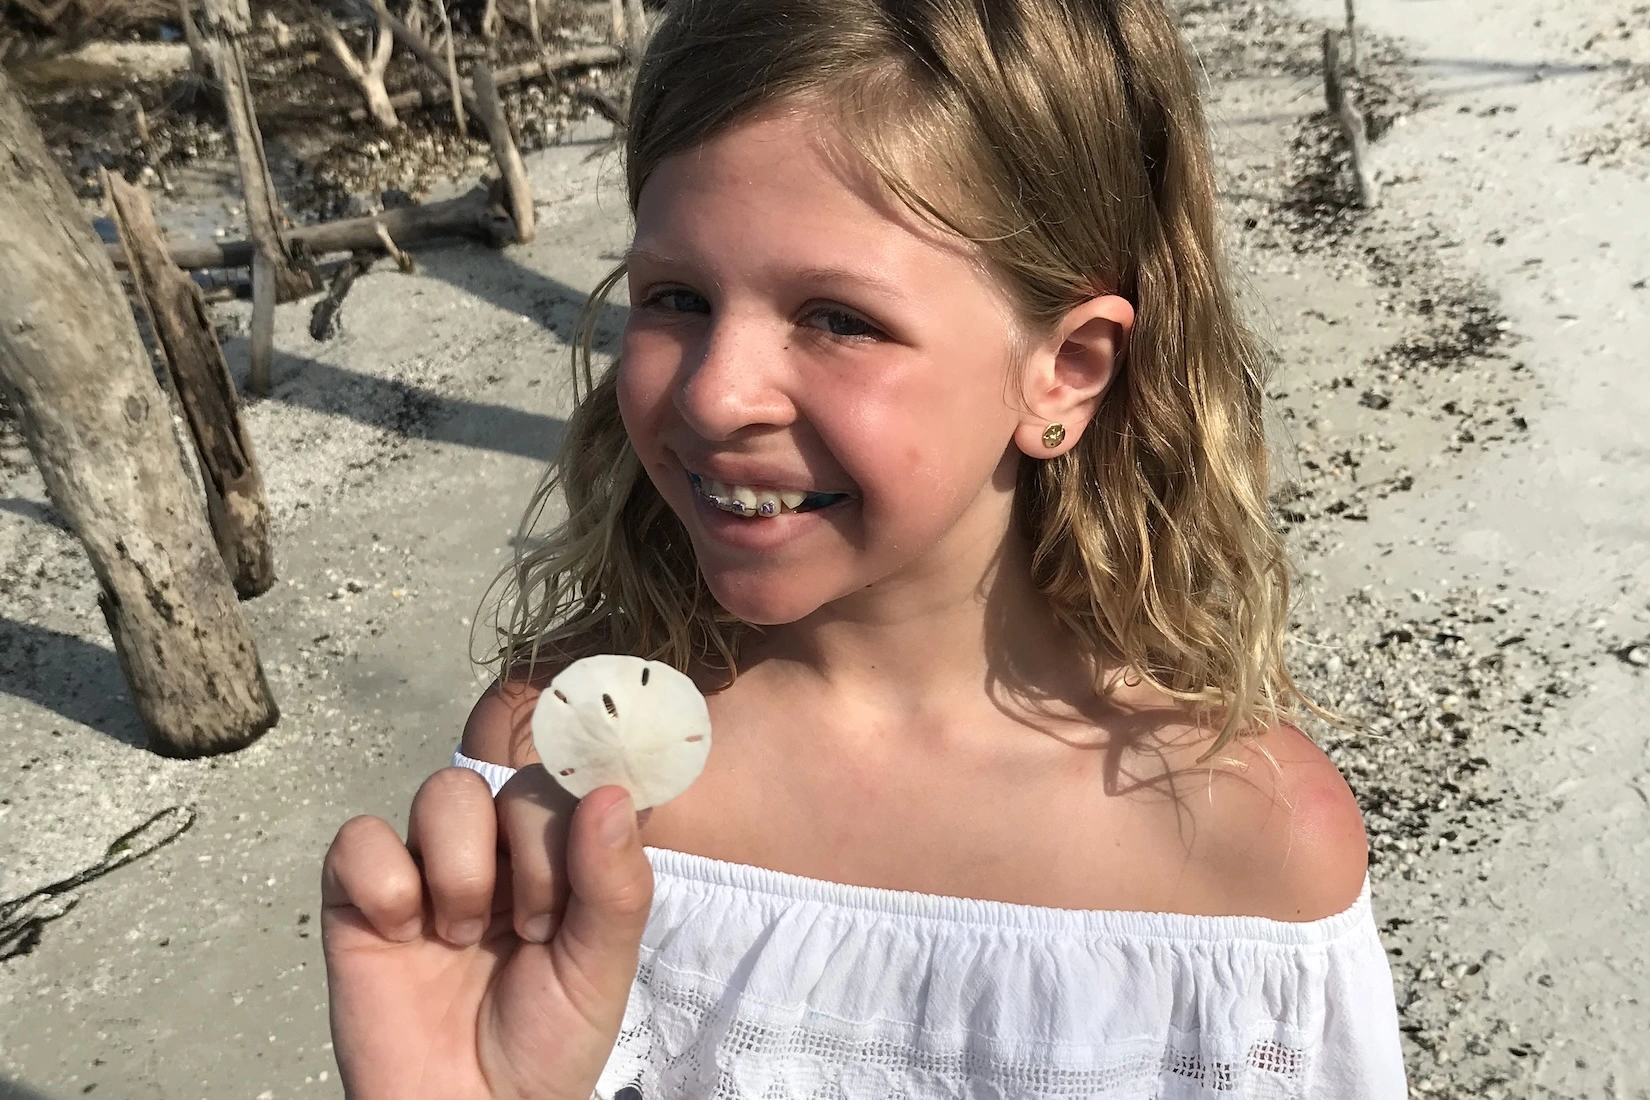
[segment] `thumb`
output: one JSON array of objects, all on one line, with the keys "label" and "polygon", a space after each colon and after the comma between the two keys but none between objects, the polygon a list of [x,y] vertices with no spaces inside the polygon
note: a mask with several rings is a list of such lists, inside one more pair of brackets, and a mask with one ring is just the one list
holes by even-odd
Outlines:
[{"label": "thumb", "polygon": [[595,1026],[618,1030],[638,964],[639,947],[651,907],[654,878],[639,837],[636,815],[630,795],[620,787],[610,786],[593,791],[580,801],[570,826],[567,847],[568,903],[557,937],[567,969],[562,978],[582,1015]]}]

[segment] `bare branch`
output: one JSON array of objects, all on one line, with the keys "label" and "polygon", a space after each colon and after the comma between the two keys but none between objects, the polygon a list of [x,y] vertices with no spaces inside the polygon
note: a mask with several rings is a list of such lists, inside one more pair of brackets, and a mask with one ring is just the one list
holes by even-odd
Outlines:
[{"label": "bare branch", "polygon": [[134,107],[134,123],[147,163],[155,172],[162,189],[169,194],[173,191],[173,186],[154,147],[146,115],[140,103]]},{"label": "bare branch", "polygon": [[416,269],[416,264],[413,258],[399,248],[382,222],[377,222],[375,226],[377,237],[386,251],[395,261],[400,271],[406,274],[412,274]]},{"label": "bare branch", "polygon": [[1341,57],[1334,30],[1325,30],[1323,42],[1326,104],[1336,119],[1348,143],[1361,206],[1371,210],[1379,204],[1379,191],[1370,163],[1366,122],[1353,97],[1344,84]]},{"label": "bare branch", "polygon": [[1356,76],[1360,73],[1357,25],[1355,6],[1355,0],[1345,0],[1346,31],[1348,40],[1349,61],[1348,66],[1350,72]]},{"label": "bare branch", "polygon": [[309,329],[311,339],[321,341],[331,338],[337,332],[337,317],[344,301],[356,278],[370,268],[372,261],[371,254],[355,254],[336,271],[325,297],[312,308]]},{"label": "bare branch", "polygon": [[[493,73],[495,85],[501,88],[543,76],[551,76],[567,70],[623,62],[625,55],[623,48],[608,46],[589,46],[513,65],[502,66]],[[407,108],[438,105],[450,102],[450,91],[444,88],[414,89],[392,96],[390,100],[392,106],[399,111]],[[358,121],[369,116],[364,108],[351,109],[349,117]]]},{"label": "bare branch", "polygon": [[632,64],[638,63],[644,51],[648,33],[647,15],[641,0],[625,0],[626,40]]},{"label": "bare branch", "polygon": [[468,137],[465,111],[469,104],[465,104],[455,55],[453,31],[445,0],[434,0],[445,35],[445,64],[457,127],[461,137]]},{"label": "bare branch", "polygon": [[521,243],[531,242],[535,233],[533,200],[524,165],[514,139],[496,86],[487,65],[478,63],[472,73],[476,96],[480,103],[496,161],[507,188],[511,216],[516,226],[517,238]]},{"label": "bare branch", "polygon": [[538,0],[526,0],[529,20],[529,27],[536,49],[542,54],[546,49],[542,34],[538,13]]},{"label": "bare branch", "polygon": [[393,52],[394,37],[390,24],[390,16],[384,0],[373,0],[372,6],[376,17],[376,27],[374,32],[373,49],[369,71],[375,73],[380,86]]},{"label": "bare branch", "polygon": [[190,51],[192,70],[197,73],[206,73],[210,67],[206,53],[204,40],[195,22],[191,9],[191,0],[179,0],[179,13],[186,41]]},{"label": "bare branch", "polygon": [[323,42],[352,79],[363,84],[366,78],[366,70],[344,38],[339,28],[330,16],[318,7],[313,11],[313,23]]}]

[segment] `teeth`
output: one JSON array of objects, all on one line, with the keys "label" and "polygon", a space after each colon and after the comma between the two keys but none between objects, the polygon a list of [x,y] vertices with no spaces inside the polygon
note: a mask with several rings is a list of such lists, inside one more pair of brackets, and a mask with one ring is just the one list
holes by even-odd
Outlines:
[{"label": "teeth", "polygon": [[716,504],[725,510],[748,516],[763,516],[770,517],[795,510],[808,499],[809,494],[801,491],[778,491],[730,484],[708,477],[697,477],[700,490]]}]

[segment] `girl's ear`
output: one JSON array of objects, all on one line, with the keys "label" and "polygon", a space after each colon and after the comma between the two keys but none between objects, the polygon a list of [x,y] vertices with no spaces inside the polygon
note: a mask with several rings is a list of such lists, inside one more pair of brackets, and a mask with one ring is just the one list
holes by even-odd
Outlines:
[{"label": "girl's ear", "polygon": [[1091,299],[1071,309],[1049,337],[1031,351],[1022,375],[1024,405],[1022,419],[1015,433],[1016,444],[1030,457],[1047,459],[1072,450],[1096,411],[1098,403],[1115,376],[1135,321],[1135,310],[1127,300],[1114,294]]}]

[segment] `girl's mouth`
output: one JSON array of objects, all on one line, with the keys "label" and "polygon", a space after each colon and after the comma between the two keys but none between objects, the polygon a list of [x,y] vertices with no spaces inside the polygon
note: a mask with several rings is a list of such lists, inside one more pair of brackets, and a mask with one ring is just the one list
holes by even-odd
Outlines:
[{"label": "girl's mouth", "polygon": [[771,518],[788,513],[802,513],[822,509],[849,499],[850,493],[779,491],[756,487],[733,485],[689,472],[688,476],[696,496],[723,511],[748,518]]}]

